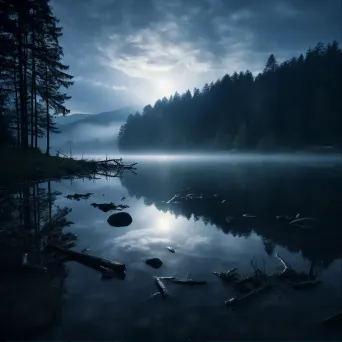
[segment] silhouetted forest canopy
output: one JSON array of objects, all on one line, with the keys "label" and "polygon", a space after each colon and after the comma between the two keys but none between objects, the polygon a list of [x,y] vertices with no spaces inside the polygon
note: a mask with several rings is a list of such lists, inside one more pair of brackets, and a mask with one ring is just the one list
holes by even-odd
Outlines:
[{"label": "silhouetted forest canopy", "polygon": [[183,95],[177,92],[168,99],[165,97],[154,104],[145,106],[142,113],[138,112],[129,116],[126,123],[121,126],[118,138],[118,144],[121,151],[192,150],[271,149],[300,149],[313,146],[340,146],[342,135],[342,51],[337,40],[327,44],[318,43],[315,48],[308,50],[305,55],[294,57],[279,64],[274,54],[270,55],[263,71],[255,77],[248,71],[227,75],[213,83],[204,85],[202,90],[195,88],[192,93],[188,90]]},{"label": "silhouetted forest canopy", "polygon": [[62,35],[62,27],[58,26],[59,21],[54,17],[48,0],[0,0],[0,147],[7,146],[17,146],[23,148],[38,148],[38,138],[46,136],[46,153],[49,154],[50,146],[50,133],[59,133],[52,119],[53,115],[64,114],[69,112],[64,103],[70,97],[62,91],[73,84],[71,75],[65,72],[70,68],[62,63],[63,50],[59,43],[59,39]]}]

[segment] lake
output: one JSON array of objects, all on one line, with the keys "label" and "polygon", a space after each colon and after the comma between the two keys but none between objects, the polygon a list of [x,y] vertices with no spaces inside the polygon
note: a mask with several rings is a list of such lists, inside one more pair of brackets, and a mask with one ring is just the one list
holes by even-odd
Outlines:
[{"label": "lake", "polygon": [[[8,220],[37,217],[37,209],[51,217],[58,207],[72,208],[66,219],[75,223],[63,229],[78,236],[75,252],[88,248],[90,254],[125,263],[127,268],[125,279],[102,280],[99,272],[72,261],[62,264],[45,274],[18,273],[7,269],[6,263],[19,258],[14,250],[2,249],[0,256],[3,276],[0,288],[2,330],[7,338],[26,338],[40,340],[187,341],[254,340],[338,340],[342,337],[340,328],[323,326],[320,322],[326,317],[342,309],[342,231],[339,217],[342,201],[342,164],[340,158],[233,158],[185,158],[135,158],[138,163],[136,174],[126,171],[121,179],[101,177],[95,180],[82,179],[43,183],[22,191],[5,202],[14,204],[1,212],[3,226]],[[223,304],[235,295],[234,288],[211,273],[224,272],[236,267],[243,276],[251,274],[256,264],[270,273],[280,272],[283,266],[275,256],[277,252],[296,271],[315,271],[322,283],[315,287],[298,291],[281,284],[260,295],[242,302],[233,311]],[[110,227],[106,220],[113,212],[105,213],[90,205],[94,202],[99,203],[112,202],[129,206],[125,211],[131,214],[133,221],[128,227]],[[152,296],[157,290],[152,276],[170,276],[208,281],[206,286],[188,286],[164,282],[171,296],[165,300],[159,296]],[[315,217],[323,223],[318,230],[307,230],[289,225],[276,219],[277,214],[295,217],[298,213],[302,216]],[[24,197],[49,194],[37,207],[19,205],[13,200]],[[151,257],[160,258],[164,263],[158,270],[146,265],[145,260]],[[92,193],[89,199],[71,200],[64,196],[76,193]],[[228,224],[226,217],[238,218],[234,224]],[[168,203],[178,192],[184,196]],[[173,246],[175,253],[168,251],[167,246]],[[26,247],[21,252],[35,253]]]}]

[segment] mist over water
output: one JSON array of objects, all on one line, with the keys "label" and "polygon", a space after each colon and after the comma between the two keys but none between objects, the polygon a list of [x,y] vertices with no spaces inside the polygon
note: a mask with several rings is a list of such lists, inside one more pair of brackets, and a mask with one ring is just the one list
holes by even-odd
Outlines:
[{"label": "mist over water", "polygon": [[[128,161],[135,160],[135,161],[154,162],[162,161],[163,162],[199,162],[232,163],[258,163],[262,162],[277,163],[297,163],[306,164],[306,163],[318,165],[323,164],[342,164],[342,154],[335,153],[333,154],[300,154],[292,153],[294,154],[286,153],[271,154],[253,153],[218,153],[176,154],[108,154],[102,153],[104,154],[84,154],[83,158],[95,159],[112,158],[121,158]],[[79,154],[74,157],[79,158]]]}]

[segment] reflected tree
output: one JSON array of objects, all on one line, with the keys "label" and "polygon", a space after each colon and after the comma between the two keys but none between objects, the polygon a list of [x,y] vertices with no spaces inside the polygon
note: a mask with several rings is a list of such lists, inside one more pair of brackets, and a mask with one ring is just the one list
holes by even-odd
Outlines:
[{"label": "reflected tree", "polygon": [[[176,217],[182,216],[189,220],[193,215],[195,221],[201,220],[206,224],[214,225],[225,233],[235,236],[247,237],[254,232],[262,238],[266,253],[271,256],[276,245],[282,246],[293,252],[301,252],[305,258],[326,267],[342,254],[342,248],[340,243],[342,236],[340,226],[339,211],[330,209],[332,197],[336,204],[341,195],[340,191],[342,182],[340,174],[331,169],[318,170],[304,166],[293,169],[266,167],[262,164],[244,166],[234,165],[222,169],[205,163],[201,164],[187,164],[171,163],[167,165],[139,165],[139,178],[128,174],[121,179],[122,185],[126,187],[129,193],[139,199],[143,196],[145,204],[154,204],[157,209],[165,212],[169,212]],[[298,213],[317,218],[326,223],[322,231],[312,232],[297,230],[276,220],[276,215],[290,215],[294,216]],[[256,215],[256,219],[246,219],[242,217],[244,213]],[[236,222],[231,224],[226,221],[227,216],[236,217]],[[168,202],[176,194],[181,195],[174,201]],[[192,193],[191,199],[186,195]],[[165,174],[170,175],[166,180]]]},{"label": "reflected tree", "polygon": [[[62,296],[64,292],[64,281],[67,275],[67,270],[65,265],[45,253],[45,244],[57,233],[60,239],[65,233],[61,230],[68,222],[65,218],[55,222],[61,229],[52,229],[50,222],[54,222],[54,216],[63,210],[53,208],[56,197],[51,191],[51,185],[49,181],[47,184],[33,184],[22,189],[17,193],[0,194],[0,269],[1,273],[0,298],[2,304],[0,310],[0,319],[2,323],[0,328],[1,336],[8,340],[34,338],[39,334],[50,328],[59,322],[61,318],[63,301]],[[33,268],[26,268],[26,263],[36,266]],[[47,265],[47,272],[43,271]],[[64,209],[66,214],[70,211]]]}]

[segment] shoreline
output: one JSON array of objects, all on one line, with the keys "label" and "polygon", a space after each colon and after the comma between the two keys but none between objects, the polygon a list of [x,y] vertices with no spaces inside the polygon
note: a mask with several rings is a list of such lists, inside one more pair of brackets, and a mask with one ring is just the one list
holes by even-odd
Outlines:
[{"label": "shoreline", "polygon": [[20,184],[21,185],[53,179],[78,178],[87,177],[101,172],[118,174],[124,170],[135,170],[135,164],[126,165],[122,163],[122,159],[114,159],[99,161],[88,159],[75,159],[71,157],[48,156],[37,150],[29,149],[24,151],[17,148],[7,148],[5,149],[0,149],[0,158],[2,166],[0,169],[0,190],[6,191],[7,189]]}]

